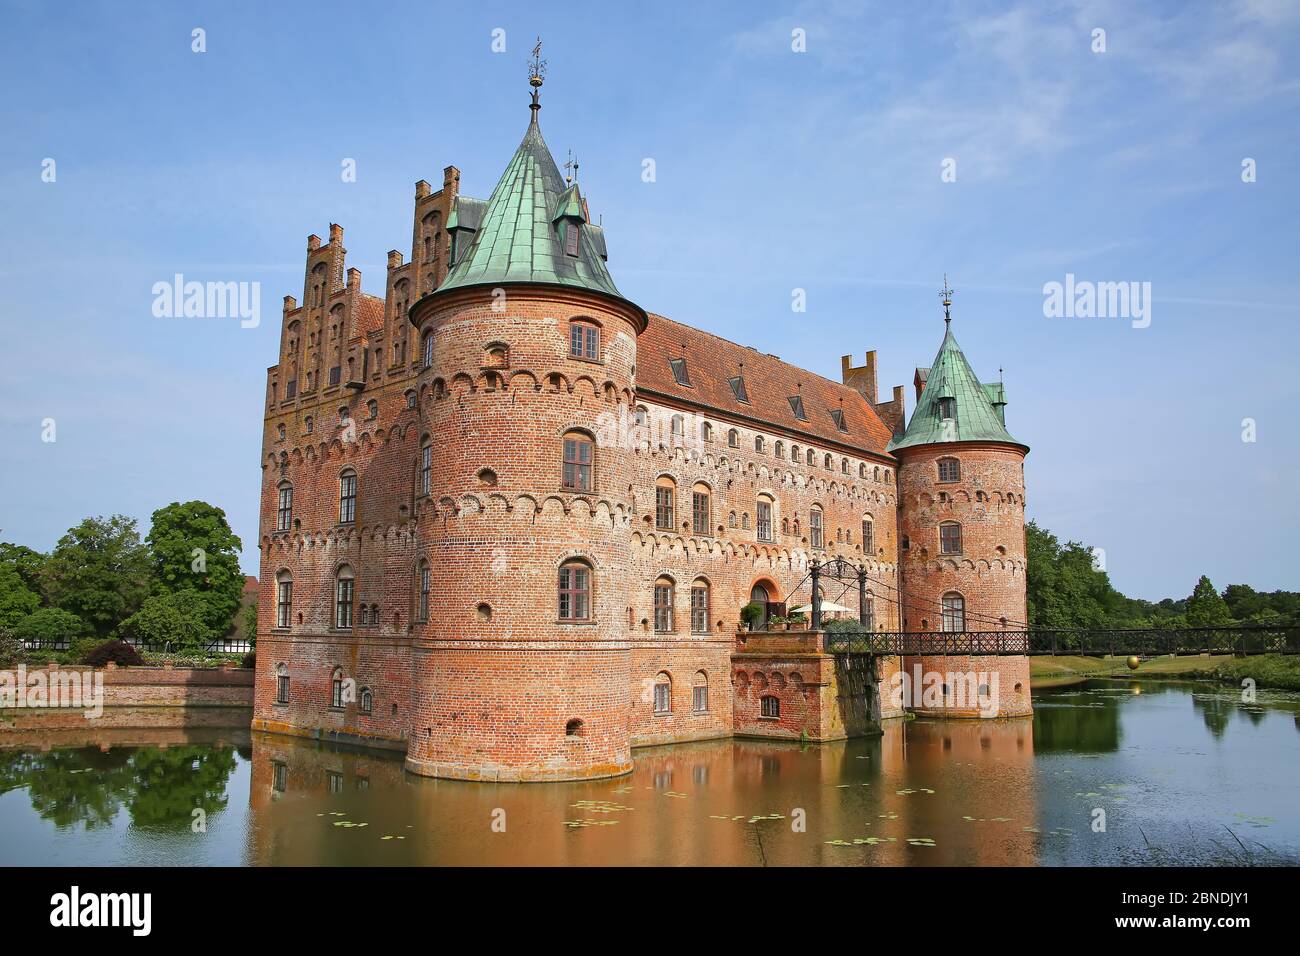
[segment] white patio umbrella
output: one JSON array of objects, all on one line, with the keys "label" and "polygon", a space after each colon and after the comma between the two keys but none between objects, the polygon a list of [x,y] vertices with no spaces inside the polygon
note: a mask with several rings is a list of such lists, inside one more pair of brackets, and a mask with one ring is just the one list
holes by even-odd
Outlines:
[{"label": "white patio umbrella", "polygon": [[[853,611],[853,609],[831,602],[822,602],[821,609],[822,613],[833,612],[841,612],[848,613]],[[810,613],[812,609],[812,604],[803,604],[792,609],[792,613]]]}]

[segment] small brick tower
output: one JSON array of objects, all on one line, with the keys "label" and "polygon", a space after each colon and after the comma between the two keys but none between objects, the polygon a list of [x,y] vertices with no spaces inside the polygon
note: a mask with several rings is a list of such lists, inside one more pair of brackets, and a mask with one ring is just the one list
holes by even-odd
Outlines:
[{"label": "small brick tower", "polygon": [[[891,441],[888,449],[898,457],[899,547],[900,588],[904,596],[904,629],[911,632],[1023,630],[1026,626],[1024,503],[1024,460],[1029,448],[1013,439],[1005,427],[1003,384],[981,384],[951,333],[951,297],[944,282],[945,336],[932,366],[916,372],[917,405],[905,432]],[[923,674],[942,673],[942,706],[929,706],[914,686],[912,709],[947,716],[1024,716],[1031,712],[1028,658],[1023,656],[934,656],[905,659],[904,666],[910,676],[919,664]],[[976,707],[970,689],[995,701],[997,710]],[[970,686],[957,687],[949,675]]]},{"label": "small brick tower", "polygon": [[[422,775],[481,780],[583,779],[622,774],[632,767],[628,714],[631,708],[630,657],[624,610],[633,585],[630,576],[632,453],[625,443],[597,440],[613,421],[626,421],[632,408],[637,335],[646,328],[647,313],[621,296],[606,269],[602,229],[590,223],[578,184],[564,182],[538,127],[540,63],[533,71],[532,119],[518,149],[486,203],[459,196],[450,216],[453,266],[438,290],[417,300],[409,312],[420,351],[418,399],[423,431],[417,463],[418,587],[412,660],[413,706],[407,768]],[[430,590],[427,569],[437,569],[436,585]]]}]

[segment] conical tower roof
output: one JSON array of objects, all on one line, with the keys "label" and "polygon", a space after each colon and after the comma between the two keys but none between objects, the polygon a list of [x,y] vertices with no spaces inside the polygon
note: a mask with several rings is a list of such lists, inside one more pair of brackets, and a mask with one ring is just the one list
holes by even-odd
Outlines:
[{"label": "conical tower roof", "polygon": [[[581,288],[621,298],[602,257],[603,239],[598,228],[586,223],[576,185],[566,186],[541,133],[535,106],[526,134],[489,198],[478,229],[468,250],[455,264],[438,291],[474,286],[510,283],[542,283]],[[563,221],[582,214],[577,255],[567,255],[563,246]]]},{"label": "conical tower roof", "polygon": [[[943,341],[925,380],[925,385],[905,432],[891,441],[886,449],[891,452],[921,445],[949,443],[955,441],[985,441],[1009,443],[1025,447],[1010,435],[994,403],[1005,405],[1004,391],[1000,383],[989,387],[981,384],[952,334],[948,323]],[[953,425],[947,426],[940,412],[940,399],[954,398]]]}]

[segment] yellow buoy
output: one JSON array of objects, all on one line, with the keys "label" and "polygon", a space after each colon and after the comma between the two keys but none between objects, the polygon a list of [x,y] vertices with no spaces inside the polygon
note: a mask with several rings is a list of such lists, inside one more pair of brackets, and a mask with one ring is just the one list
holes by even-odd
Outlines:
[{"label": "yellow buoy", "polygon": [[1140,663],[1138,656],[1131,656],[1127,658],[1127,667],[1132,670],[1138,670]]}]

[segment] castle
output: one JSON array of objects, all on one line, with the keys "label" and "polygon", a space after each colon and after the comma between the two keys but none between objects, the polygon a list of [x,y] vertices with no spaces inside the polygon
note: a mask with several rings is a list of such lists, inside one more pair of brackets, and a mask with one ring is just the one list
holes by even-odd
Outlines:
[{"label": "castle", "polygon": [[[866,665],[825,653],[822,631],[785,631],[767,620],[811,601],[810,569],[845,559],[866,583],[825,577],[819,599],[876,632],[997,631],[1025,627],[1024,455],[1004,426],[1005,391],[978,380],[948,328],[935,361],[916,375],[916,409],[906,422],[902,387],[878,402],[875,352],[859,367],[845,356],[840,384],[644,309],[621,295],[607,267],[606,239],[576,181],[562,176],[541,136],[535,71],[531,122],[487,201],[459,194],[459,170],[447,166],[440,190],[416,183],[411,258],[390,251],[383,298],[365,293],[358,270],[346,268],[342,227],[308,238],[303,302],[285,296],[279,361],[268,369],[259,537],[261,565],[254,728],[400,749],[412,773],[461,779],[545,780],[611,777],[632,768],[632,747],[740,735],[828,740],[869,731],[904,708],[881,691],[886,679],[914,666],[995,675],[998,717],[1030,714],[1028,663],[1025,656],[874,658]],[[975,716],[948,704],[948,684],[936,712]],[[760,605],[743,628],[741,609]]]}]

